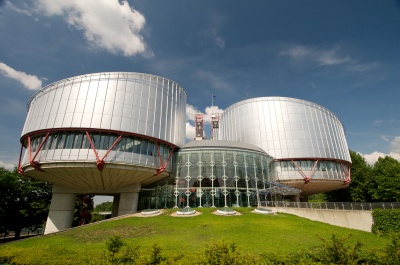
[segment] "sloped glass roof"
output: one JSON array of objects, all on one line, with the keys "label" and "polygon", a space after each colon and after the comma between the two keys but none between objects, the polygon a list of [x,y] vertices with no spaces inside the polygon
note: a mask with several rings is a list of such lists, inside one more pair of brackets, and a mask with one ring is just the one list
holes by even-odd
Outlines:
[{"label": "sloped glass roof", "polygon": [[269,195],[267,194],[276,195],[274,194],[278,195],[278,194],[286,196],[287,195],[296,195],[301,193],[301,190],[290,187],[277,182],[271,182],[269,183],[270,187],[269,188],[258,190],[259,194],[264,195]]}]

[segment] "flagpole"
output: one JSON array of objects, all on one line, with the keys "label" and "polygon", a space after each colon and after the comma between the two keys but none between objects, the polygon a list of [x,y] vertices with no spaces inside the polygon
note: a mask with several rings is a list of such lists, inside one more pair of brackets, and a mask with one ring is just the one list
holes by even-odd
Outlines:
[{"label": "flagpole", "polygon": [[213,102],[214,96],[212,93],[212,103],[211,112],[211,116],[213,113]]}]

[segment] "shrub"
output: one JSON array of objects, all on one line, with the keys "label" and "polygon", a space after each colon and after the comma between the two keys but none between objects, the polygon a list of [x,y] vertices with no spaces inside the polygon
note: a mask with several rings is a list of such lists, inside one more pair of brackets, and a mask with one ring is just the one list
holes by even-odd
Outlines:
[{"label": "shrub", "polygon": [[400,233],[400,209],[374,209],[372,214],[374,222],[372,226],[372,232],[379,235],[389,235],[392,233]]},{"label": "shrub", "polygon": [[221,240],[216,242],[214,241],[210,244],[206,244],[205,247],[202,258],[197,264],[221,265],[257,264],[255,257],[249,254],[245,254],[241,252],[238,248],[235,243],[228,242]]}]

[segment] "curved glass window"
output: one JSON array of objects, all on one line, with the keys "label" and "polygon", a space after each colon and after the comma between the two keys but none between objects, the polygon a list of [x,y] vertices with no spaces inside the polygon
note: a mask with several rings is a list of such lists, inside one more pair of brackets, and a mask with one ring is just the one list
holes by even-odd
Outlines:
[{"label": "curved glass window", "polygon": [[202,149],[189,151],[181,150],[176,154],[174,172],[176,174],[175,181],[175,207],[226,207],[249,206],[256,206],[257,200],[257,190],[268,188],[270,181],[269,170],[272,166],[272,157],[260,153],[254,152],[235,150],[228,150]]},{"label": "curved glass window", "polygon": [[[341,163],[337,161],[330,161],[328,160],[318,161],[315,166],[316,160],[302,160],[298,161],[294,160],[292,161],[280,161],[276,162],[276,167],[279,167],[282,174],[285,173],[293,175],[299,172],[299,169],[304,172],[308,173],[312,171],[315,165],[313,177],[315,178],[340,179],[346,179],[347,177],[345,173],[349,170],[349,165],[345,163]],[[278,179],[284,179],[287,177],[279,176]]]},{"label": "curved glass window", "polygon": [[[157,157],[159,153],[165,162],[166,161],[172,149],[168,145],[157,143],[154,141],[136,136],[123,136],[117,144],[115,144],[111,150],[115,151],[119,151],[144,155]],[[91,149],[90,142],[85,132],[69,132],[55,132],[49,135],[41,150],[68,149]],[[105,133],[89,133],[90,137],[96,150],[109,150],[119,136]],[[32,152],[35,152],[45,139],[45,135],[31,136],[31,144]]]}]

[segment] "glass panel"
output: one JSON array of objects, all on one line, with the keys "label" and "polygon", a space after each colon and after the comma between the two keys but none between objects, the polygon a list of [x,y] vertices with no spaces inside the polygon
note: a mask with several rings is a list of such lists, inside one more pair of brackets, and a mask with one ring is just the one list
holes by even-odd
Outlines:
[{"label": "glass panel", "polygon": [[101,135],[100,145],[100,149],[104,150],[108,150],[110,146],[109,143],[109,135],[103,135],[105,134]]},{"label": "glass panel", "polygon": [[68,132],[70,133],[66,133],[66,139],[64,148],[67,149],[71,149],[72,147],[73,142],[74,138],[74,133]]},{"label": "glass panel", "polygon": [[75,136],[73,145],[73,149],[80,149],[82,145],[83,137],[84,137],[83,133],[76,133]]},{"label": "glass panel", "polygon": [[66,137],[66,133],[60,133],[59,136],[56,149],[63,149],[64,147]]}]

